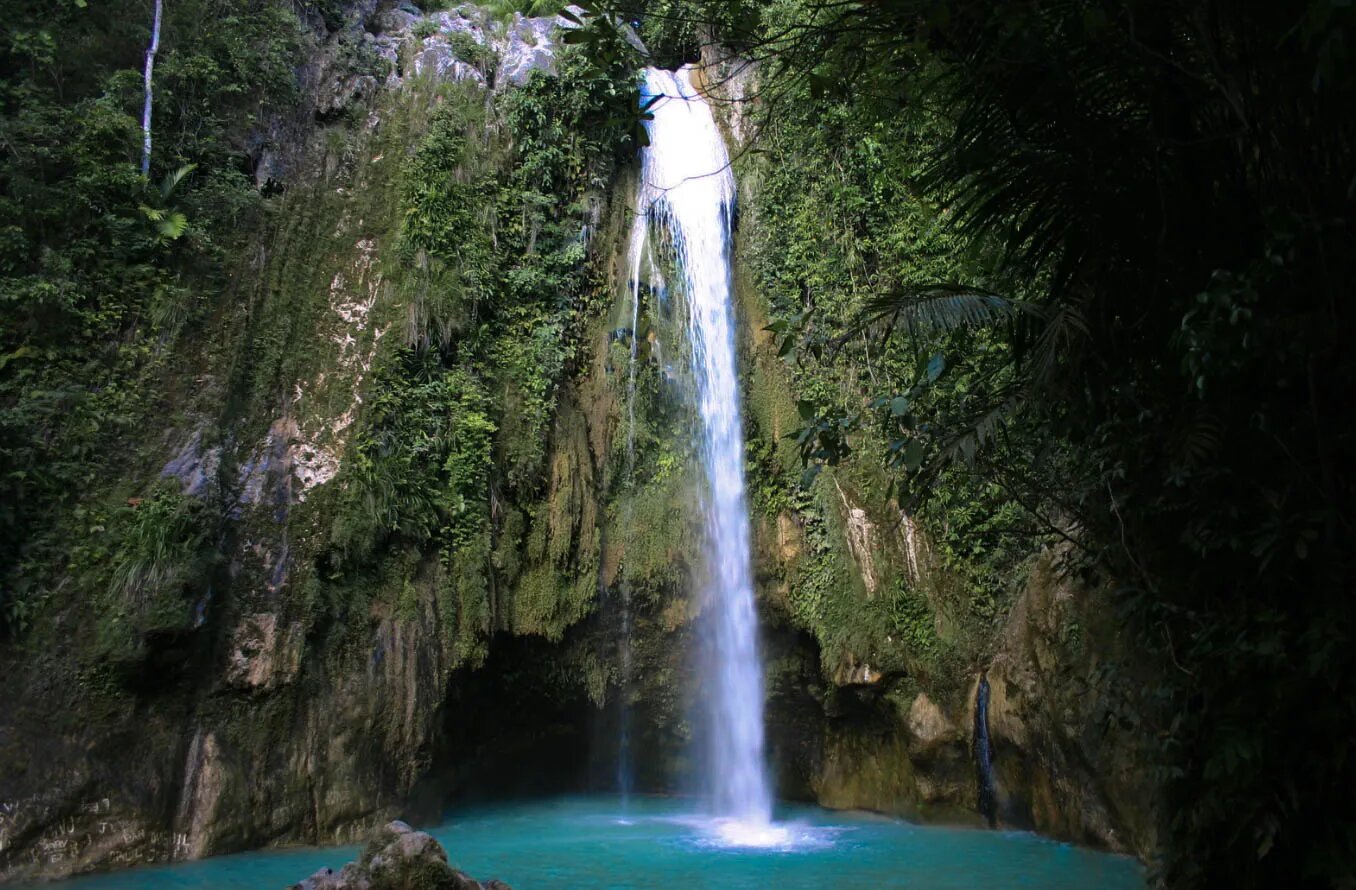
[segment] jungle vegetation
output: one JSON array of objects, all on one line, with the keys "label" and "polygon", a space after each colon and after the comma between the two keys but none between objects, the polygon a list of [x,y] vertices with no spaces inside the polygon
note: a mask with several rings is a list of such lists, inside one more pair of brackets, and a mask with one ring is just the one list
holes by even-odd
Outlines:
[{"label": "jungle vegetation", "polygon": [[779,244],[762,277],[788,360],[798,366],[805,427],[796,434],[808,467],[871,459],[889,468],[901,505],[924,512],[968,489],[954,547],[976,540],[1066,540],[1076,555],[1065,569],[1115,579],[1119,607],[1164,675],[1132,730],[1157,738],[1166,793],[1160,879],[1176,887],[1348,886],[1356,849],[1356,826],[1346,799],[1356,780],[1350,730],[1356,710],[1352,678],[1351,464],[1356,420],[1346,402],[1356,369],[1352,353],[1356,108],[1352,6],[1327,0],[1244,5],[1205,0],[1049,0],[999,5],[966,1],[667,3],[596,5],[594,27],[627,18],[663,58],[691,59],[713,41],[760,62],[758,151],[771,153],[785,175],[769,177],[782,213],[759,221]]},{"label": "jungle vegetation", "polygon": [[[1356,853],[1352,589],[1352,358],[1356,109],[1355,8],[1340,0],[1284,0],[1270,4],[1153,0],[776,0],[766,3],[695,0],[600,0],[582,5],[587,26],[571,39],[602,71],[571,67],[569,88],[540,82],[492,112],[519,140],[510,154],[502,130],[473,177],[448,166],[485,110],[463,106],[434,121],[401,199],[411,218],[399,241],[413,268],[447,284],[451,257],[495,268],[495,249],[531,257],[502,278],[459,277],[415,322],[405,347],[385,359],[353,476],[371,510],[334,531],[336,565],[400,538],[460,546],[483,539],[485,463],[493,446],[523,501],[542,494],[540,440],[555,378],[571,363],[577,305],[596,291],[578,267],[585,200],[634,130],[617,121],[631,57],[614,24],[629,20],[662,64],[691,60],[713,40],[761,63],[757,134],[742,163],[766,152],[764,236],[778,242],[751,257],[797,387],[804,427],[794,433],[812,486],[817,467],[853,461],[880,466],[891,496],[944,531],[940,544],[995,610],[1012,568],[1041,543],[1063,542],[1069,572],[1114,581],[1119,609],[1163,674],[1140,714],[1108,714],[1118,727],[1157,739],[1166,797],[1160,879],[1174,887],[1348,886]],[[15,636],[42,605],[47,569],[71,556],[52,524],[105,470],[119,443],[157,410],[142,391],[223,280],[242,237],[271,207],[252,180],[251,127],[294,96],[304,29],[332,27],[345,13],[340,1],[173,0],[156,64],[155,148],[149,177],[139,173],[141,72],[150,5],[132,0],[14,0],[0,26],[0,623]],[[105,548],[118,591],[138,591],[170,555],[186,566],[202,563],[206,534],[195,509],[158,490]],[[475,374],[497,381],[528,365],[543,373],[518,394],[532,447],[515,453],[490,444],[500,422]],[[446,501],[429,502],[405,474],[412,426],[431,435]],[[489,244],[446,191],[420,191],[442,177],[486,200],[505,247]],[[476,435],[439,436],[431,403]],[[574,159],[560,150],[562,132],[594,135]],[[575,203],[549,206],[561,182]]]}]

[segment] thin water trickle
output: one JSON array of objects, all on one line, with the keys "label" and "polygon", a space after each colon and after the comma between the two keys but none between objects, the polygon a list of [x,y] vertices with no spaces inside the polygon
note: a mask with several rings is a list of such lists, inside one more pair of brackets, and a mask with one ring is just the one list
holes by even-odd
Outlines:
[{"label": "thin water trickle", "polygon": [[623,581],[621,588],[621,624],[619,645],[621,670],[617,770],[617,785],[624,811],[634,788],[634,771],[632,751],[632,714],[630,700],[632,677],[632,622],[629,583]]},{"label": "thin water trickle", "polygon": [[[661,97],[649,109],[654,118],[646,123],[651,144],[643,151],[637,222],[631,239],[634,305],[638,307],[641,255],[651,226],[662,228],[669,237],[687,321],[687,336],[698,426],[697,439],[705,477],[702,499],[706,544],[706,571],[703,579],[700,664],[702,765],[714,815],[744,826],[767,826],[771,822],[772,796],[764,761],[763,677],[750,563],[750,530],[744,480],[744,444],[737,373],[730,268],[731,224],[735,193],[728,155],[710,107],[693,85],[688,67],[675,72],[646,69],[643,100]],[[729,835],[756,844],[767,832],[733,829]]]},{"label": "thin water trickle", "polygon": [[979,811],[987,820],[991,827],[996,827],[996,797],[992,763],[992,752],[988,724],[988,705],[990,694],[990,687],[986,673],[981,673],[977,688],[974,721],[974,744],[977,770],[978,796],[977,806]]},{"label": "thin water trickle", "polygon": [[[635,495],[635,447],[636,417],[635,413],[641,289],[641,272],[645,243],[645,219],[638,214],[633,224],[630,247],[630,276],[629,281],[631,302],[629,358],[627,388],[627,414],[625,482],[628,489],[628,502],[623,528],[628,536],[633,533],[631,502]],[[620,630],[618,642],[620,668],[617,758],[617,783],[624,809],[634,788],[634,770],[632,748],[632,713],[630,700],[633,666],[631,591],[629,581],[624,578],[619,586]]]}]

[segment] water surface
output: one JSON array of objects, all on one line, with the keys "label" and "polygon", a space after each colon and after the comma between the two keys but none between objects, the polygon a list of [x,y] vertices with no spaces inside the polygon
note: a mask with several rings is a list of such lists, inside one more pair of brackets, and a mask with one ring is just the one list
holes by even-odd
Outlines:
[{"label": "water surface", "polygon": [[[545,888],[662,888],[675,887],[766,888],[908,888],[912,890],[1003,890],[1007,888],[1145,890],[1143,871],[1133,860],[1086,850],[1026,833],[922,826],[868,814],[833,812],[802,805],[779,805],[775,833],[751,838],[728,832],[729,824],[693,815],[691,800],[653,797],[631,798],[624,810],[618,796],[588,796],[494,805],[449,812],[447,822],[429,830],[445,847],[453,864],[481,880],[498,876],[518,890]],[[50,890],[249,890],[282,888],[324,866],[337,867],[358,855],[357,847],[256,852],[37,885]],[[767,846],[738,846],[740,841],[764,842]]]}]

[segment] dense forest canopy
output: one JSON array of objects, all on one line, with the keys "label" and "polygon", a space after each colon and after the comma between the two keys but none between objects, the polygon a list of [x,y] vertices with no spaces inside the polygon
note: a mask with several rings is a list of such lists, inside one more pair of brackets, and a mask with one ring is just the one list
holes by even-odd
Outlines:
[{"label": "dense forest canopy", "polygon": [[[461,543],[483,531],[446,521],[458,508],[426,493],[484,491],[486,441],[443,441],[436,486],[402,475],[402,423],[481,413],[482,394],[460,370],[473,364],[507,378],[529,366],[551,375],[572,361],[569,301],[589,298],[572,234],[586,208],[548,208],[555,182],[580,193],[613,168],[613,146],[637,142],[629,70],[651,60],[676,65],[715,45],[760,63],[753,138],[734,163],[762,160],[766,243],[750,244],[752,267],[798,390],[806,487],[821,467],[852,461],[877,465],[901,508],[938,519],[939,545],[964,570],[974,611],[1000,610],[1010,570],[1040,544],[1058,544],[1067,572],[1116,586],[1121,615],[1164,674],[1114,721],[1157,742],[1162,761],[1148,778],[1167,787],[1160,878],[1174,887],[1348,886],[1356,853],[1352,589],[1353,332],[1356,176],[1356,6],[1336,0],[1243,5],[1214,0],[1041,0],[997,5],[966,0],[706,2],[702,0],[596,1],[581,6],[566,83],[528,89],[497,112],[495,164],[472,175],[449,163],[487,112],[467,101],[437,115],[415,163],[439,188],[405,194],[414,211],[400,237],[413,288],[436,279],[457,300],[427,309],[396,360],[356,470],[376,493],[335,529],[334,563],[360,558],[383,535]],[[55,517],[108,467],[111,444],[159,410],[138,394],[183,330],[199,322],[240,237],[270,213],[247,134],[294,99],[304,29],[338,21],[344,4],[168,0],[157,68],[151,176],[140,174],[142,76],[152,5],[141,0],[18,2],[0,27],[0,633],[19,639],[45,597],[46,567],[72,559]],[[158,537],[125,545],[200,555],[205,531],[168,501],[154,503]],[[495,241],[452,199],[471,194],[499,207]],[[542,454],[531,452],[508,485],[539,495]],[[502,282],[475,277],[512,253],[535,256]],[[576,164],[554,145],[562,131],[595,133]],[[545,395],[527,389],[528,421],[545,426]],[[647,60],[617,30],[631,24],[651,51]]]}]

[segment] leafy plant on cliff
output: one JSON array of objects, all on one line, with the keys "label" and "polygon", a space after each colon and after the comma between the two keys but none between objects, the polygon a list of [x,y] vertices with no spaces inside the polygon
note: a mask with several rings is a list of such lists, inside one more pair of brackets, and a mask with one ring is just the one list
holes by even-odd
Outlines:
[{"label": "leafy plant on cliff", "polygon": [[122,522],[121,541],[113,554],[109,592],[115,597],[126,600],[140,600],[180,586],[198,569],[207,530],[204,523],[205,506],[200,500],[182,495],[171,485],[157,489],[149,498],[136,498],[120,516]]},{"label": "leafy plant on cliff", "polygon": [[143,657],[153,635],[173,635],[190,629],[195,621],[194,601],[206,589],[212,564],[214,523],[209,505],[199,499],[182,494],[177,483],[167,482],[156,487],[146,496],[132,498],[107,514],[90,531],[101,540],[88,542],[73,554],[75,567],[88,576],[107,579],[105,589],[96,591],[84,606],[93,614],[94,637],[92,650],[83,654],[91,659],[91,670],[106,682],[115,678],[104,669],[131,666]]},{"label": "leafy plant on cliff", "polygon": [[[466,82],[445,89],[419,149],[403,172],[401,229],[396,247],[402,264],[391,272],[395,299],[405,314],[404,339],[379,359],[369,384],[371,393],[339,479],[344,499],[333,530],[335,572],[352,572],[410,544],[437,556],[439,583],[456,605],[451,615],[462,658],[479,660],[496,619],[491,594],[498,584],[514,585],[524,632],[555,634],[586,611],[597,588],[589,569],[556,551],[569,545],[590,553],[596,541],[573,541],[548,497],[546,455],[557,413],[557,392],[575,363],[585,326],[605,298],[588,250],[592,218],[629,134],[617,122],[636,97],[634,78],[622,65],[601,69],[568,47],[559,57],[557,76],[536,71],[526,84],[493,96]],[[575,482],[557,479],[549,497],[568,497]]]}]

